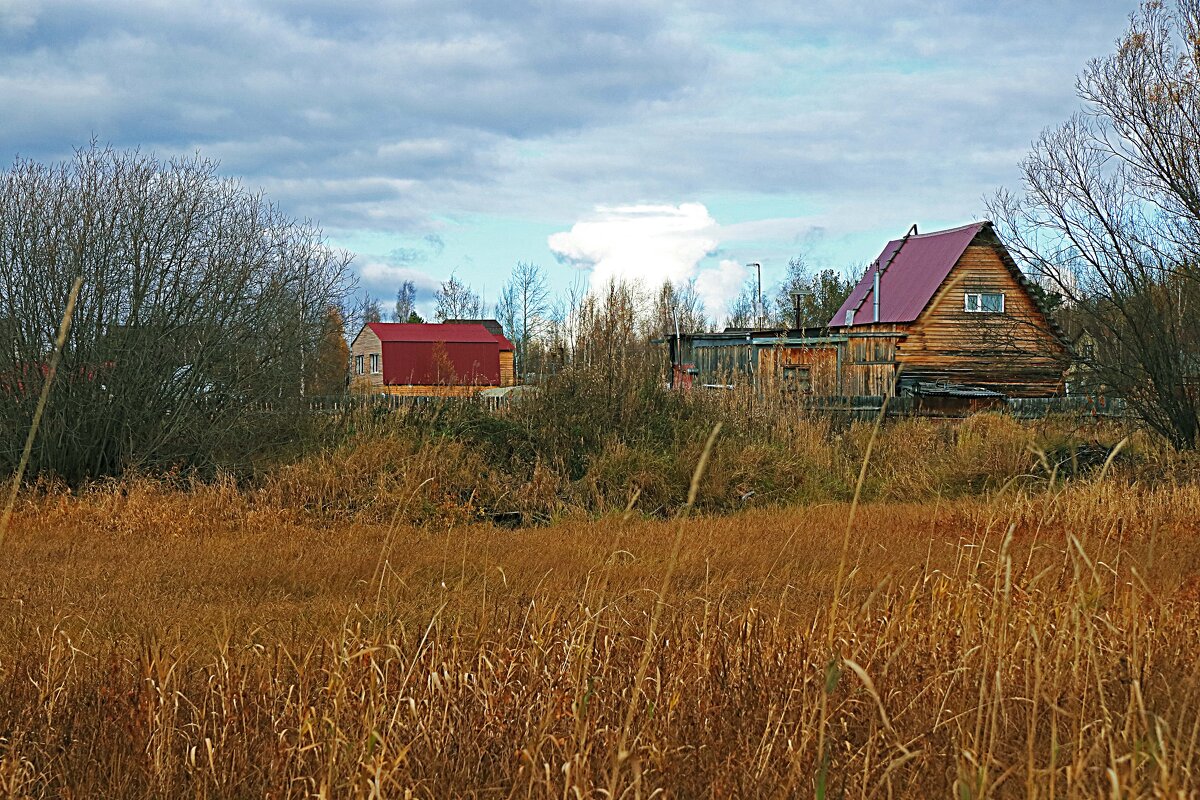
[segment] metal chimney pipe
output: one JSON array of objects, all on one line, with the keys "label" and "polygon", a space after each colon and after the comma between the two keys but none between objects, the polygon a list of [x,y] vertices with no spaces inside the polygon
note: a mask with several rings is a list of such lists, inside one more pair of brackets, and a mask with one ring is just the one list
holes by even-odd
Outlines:
[{"label": "metal chimney pipe", "polygon": [[873,295],[873,308],[874,312],[873,319],[877,324],[880,320],[880,294],[881,274],[889,267],[899,254],[904,245],[911,236],[918,235],[917,223],[914,223],[900,241],[896,249],[892,253],[887,262],[881,266],[876,261],[876,269],[874,275],[872,297]]},{"label": "metal chimney pipe", "polygon": [[880,297],[881,269],[878,265],[874,273],[873,288],[873,321],[877,324],[880,320]]}]

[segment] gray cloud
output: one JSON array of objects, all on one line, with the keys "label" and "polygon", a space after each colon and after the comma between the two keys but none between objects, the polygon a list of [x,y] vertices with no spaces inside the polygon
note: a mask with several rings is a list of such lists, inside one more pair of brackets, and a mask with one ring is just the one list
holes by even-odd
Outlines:
[{"label": "gray cloud", "polygon": [[977,210],[980,196],[1014,177],[1016,162],[1039,129],[1062,119],[1074,108],[1073,79],[1089,57],[1108,53],[1134,0],[1057,3],[891,2],[841,5],[762,0],[738,9],[723,0],[367,0],[342,4],[319,0],[141,0],[105,5],[76,0],[0,0],[0,155],[57,158],[91,139],[171,153],[200,151],[282,203],[293,214],[317,219],[329,230],[361,230],[404,235],[404,252],[371,262],[379,287],[406,269],[441,269],[439,259],[467,258],[421,236],[445,230],[444,220],[482,215],[555,221],[565,229],[599,205],[672,204],[721,196],[778,196],[805,203],[792,228],[776,226],[784,243],[820,227],[830,242],[848,230],[905,224],[914,216],[959,219]]},{"label": "gray cloud", "polygon": [[[320,166],[374,169],[398,177],[440,175],[498,136],[522,138],[577,128],[620,112],[626,105],[676,94],[701,69],[703,58],[696,46],[666,30],[662,19],[635,4],[506,2],[502,15],[494,4],[437,0],[391,4],[244,3],[227,0],[162,4],[146,1],[108,6],[78,1],[28,5],[20,23],[7,23],[0,102],[22,110],[20,127],[4,131],[4,145],[26,153],[59,152],[80,142],[78,130],[91,125],[103,138],[169,146],[248,144],[284,137],[304,143],[304,158],[255,162],[292,178]],[[64,126],[61,110],[67,103],[77,124]],[[47,87],[53,92],[37,103],[32,96]]]}]

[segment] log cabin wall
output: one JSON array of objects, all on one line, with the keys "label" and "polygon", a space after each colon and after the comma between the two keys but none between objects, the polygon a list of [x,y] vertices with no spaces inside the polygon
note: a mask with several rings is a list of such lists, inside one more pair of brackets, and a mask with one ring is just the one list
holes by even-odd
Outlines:
[{"label": "log cabin wall", "polygon": [[[907,327],[906,336],[898,343],[896,357],[905,379],[938,380],[990,388],[1015,397],[1047,396],[1061,393],[1063,385],[1063,359],[1066,349],[1050,331],[1048,322],[1025,288],[1005,263],[998,247],[982,240],[980,236],[968,247],[919,318]],[[1003,293],[1005,310],[999,313],[966,310],[966,294]]]}]

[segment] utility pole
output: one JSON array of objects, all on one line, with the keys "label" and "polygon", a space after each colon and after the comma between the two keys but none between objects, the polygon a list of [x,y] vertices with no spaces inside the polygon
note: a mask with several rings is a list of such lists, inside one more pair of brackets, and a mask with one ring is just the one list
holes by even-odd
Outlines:
[{"label": "utility pole", "polygon": [[681,337],[678,312],[676,307],[672,306],[671,313],[674,321],[675,331],[674,365],[673,366],[670,384],[671,388],[679,388],[677,384],[680,382],[682,367]]}]

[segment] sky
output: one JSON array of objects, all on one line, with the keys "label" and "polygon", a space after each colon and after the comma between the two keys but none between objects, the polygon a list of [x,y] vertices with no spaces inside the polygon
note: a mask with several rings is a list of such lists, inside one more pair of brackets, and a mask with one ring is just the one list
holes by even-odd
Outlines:
[{"label": "sky", "polygon": [[251,189],[262,189],[290,215],[318,222],[331,245],[352,251],[360,289],[389,302],[404,279],[416,282],[419,309],[430,315],[435,287],[454,273],[493,304],[512,266],[519,260],[541,265],[556,292],[615,279],[694,281],[710,315],[720,317],[748,274],[747,262],[761,262],[766,284],[779,280],[789,259],[801,255],[811,267],[854,271],[916,222],[924,232],[984,218],[986,197],[1002,186],[1019,189],[1019,163],[1037,134],[1079,110],[1074,79],[1090,59],[1111,53],[1135,0],[1024,0],[831,3],[800,0],[377,0],[322,2],[316,0],[0,0],[0,160],[59,160],[92,141],[168,156],[202,154]]}]

